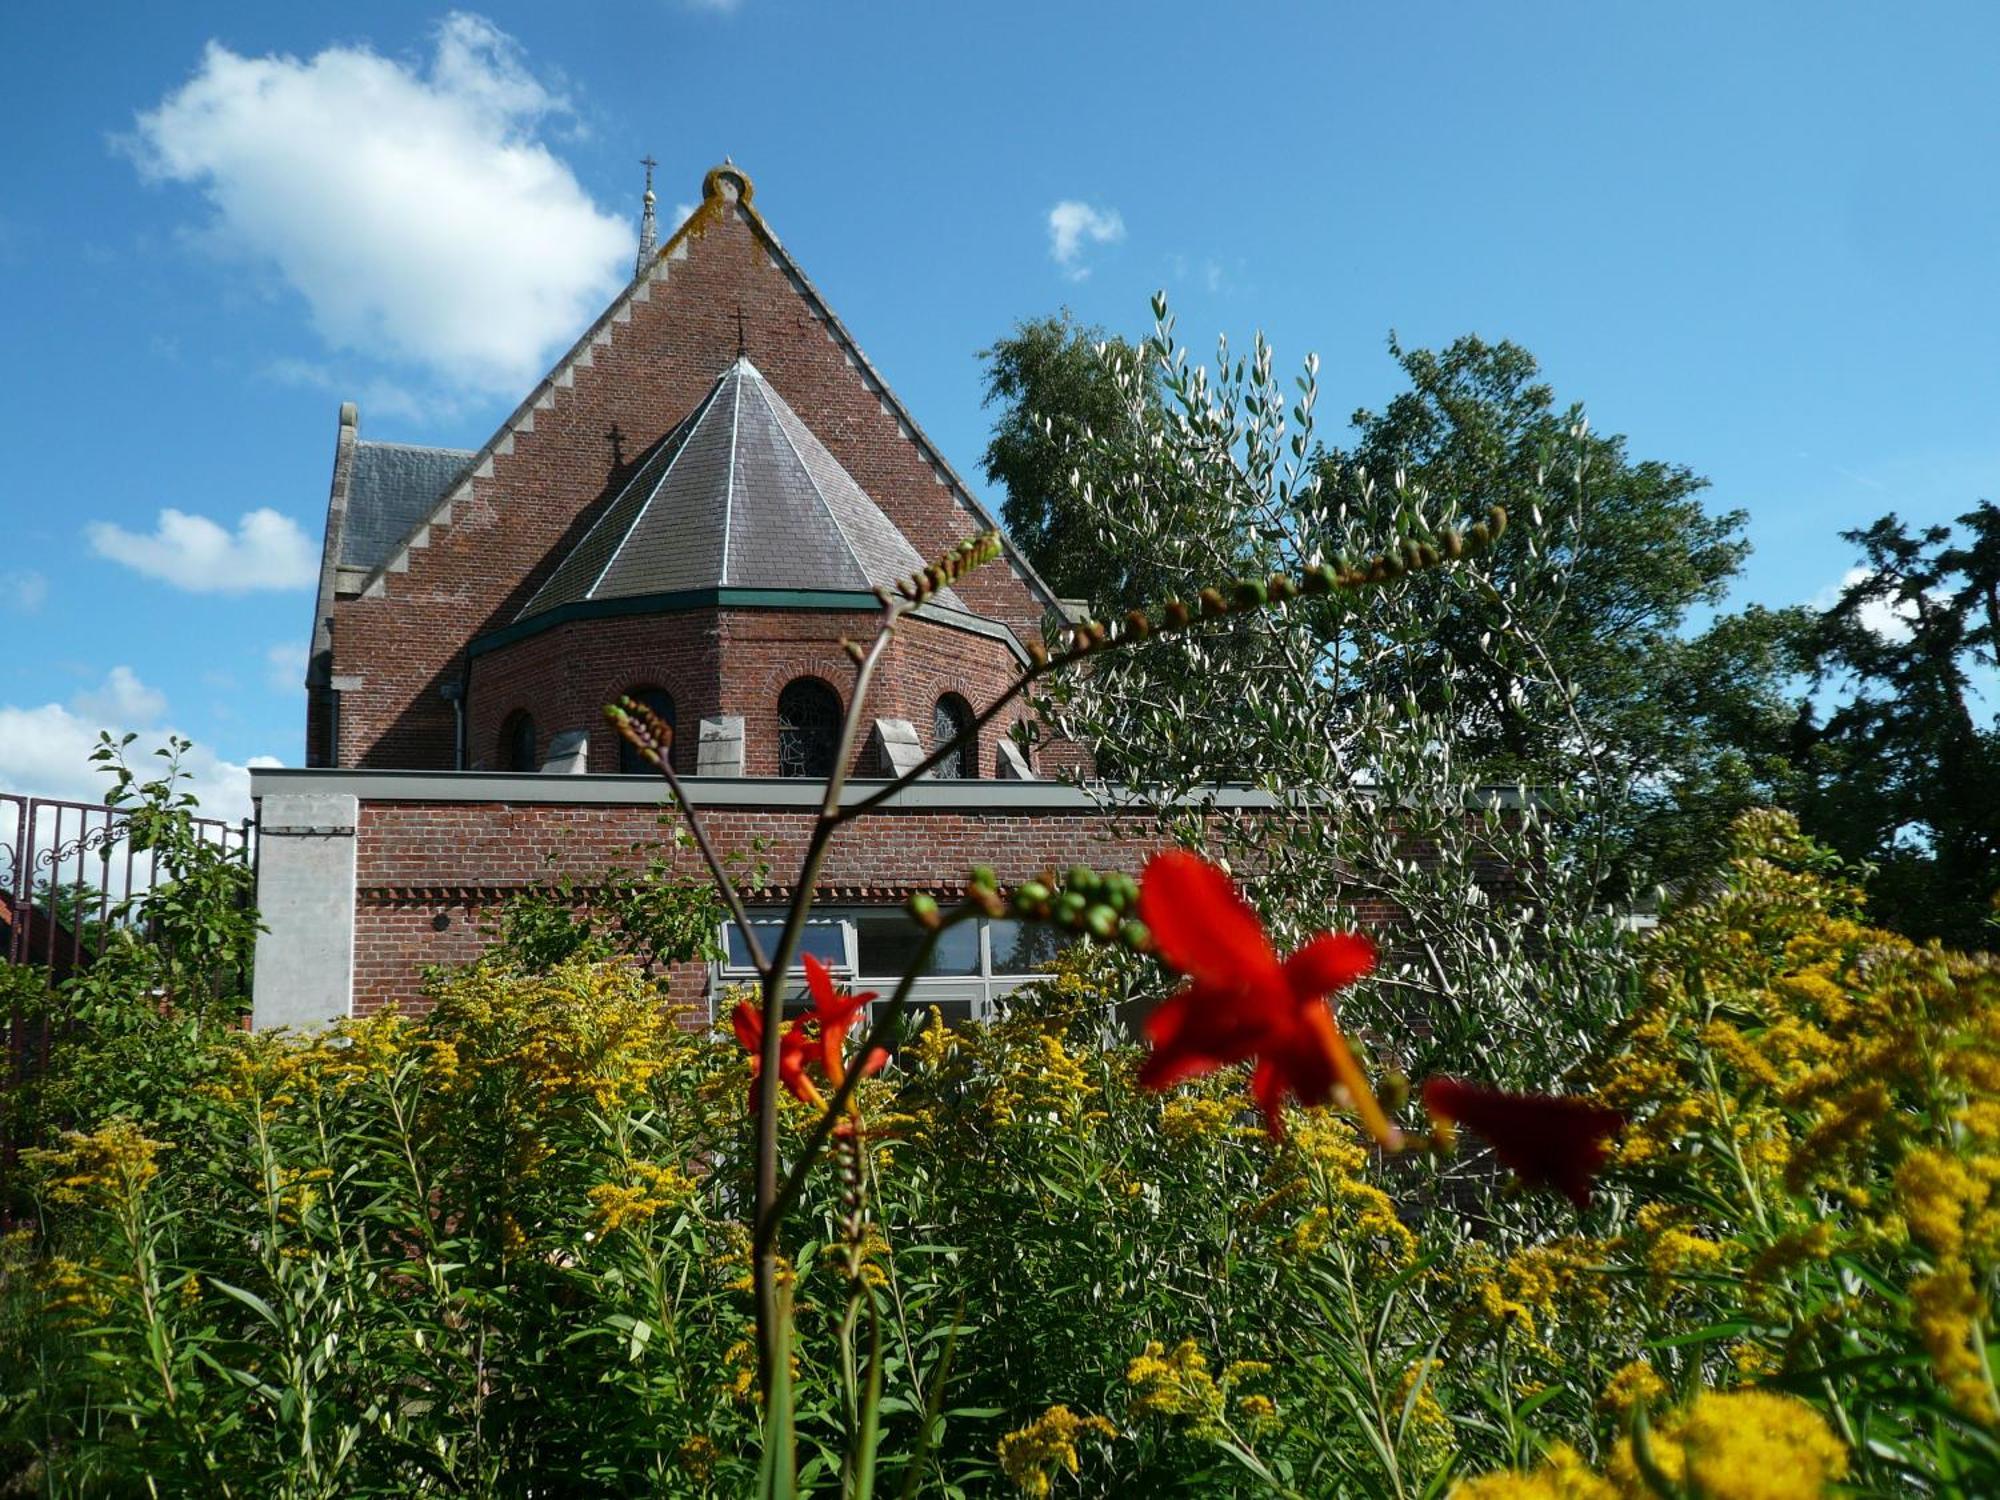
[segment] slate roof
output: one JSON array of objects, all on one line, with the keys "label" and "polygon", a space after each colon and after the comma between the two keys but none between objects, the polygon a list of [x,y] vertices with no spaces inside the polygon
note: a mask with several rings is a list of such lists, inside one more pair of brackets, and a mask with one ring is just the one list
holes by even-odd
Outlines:
[{"label": "slate roof", "polygon": [[[712,588],[867,591],[922,569],[925,561],[747,358],[738,357],[688,418],[661,442],[516,617],[524,620],[567,604]],[[950,590],[933,597],[945,607],[964,608]]]},{"label": "slate roof", "polygon": [[340,538],[339,567],[371,570],[387,560],[402,539],[428,516],[472,457],[471,451],[359,440],[355,445],[347,490],[347,512]]}]

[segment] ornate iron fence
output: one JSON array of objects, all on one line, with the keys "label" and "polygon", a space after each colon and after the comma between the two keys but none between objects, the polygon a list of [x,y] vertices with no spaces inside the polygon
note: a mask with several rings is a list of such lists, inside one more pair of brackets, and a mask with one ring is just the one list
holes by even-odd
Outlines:
[{"label": "ornate iron fence", "polygon": [[[0,793],[0,962],[44,967],[53,981],[67,977],[94,960],[118,922],[143,915],[143,902],[132,903],[163,876],[154,850],[135,849],[128,835],[129,812],[121,807]],[[198,835],[249,857],[252,847],[252,823],[195,818]]]},{"label": "ornate iron fence", "polygon": [[[121,929],[145,937],[145,892],[173,877],[154,850],[134,848],[127,808],[0,793],[0,961],[29,983],[6,986],[9,1002],[0,1013],[5,1036],[5,1070],[0,1075],[0,1223],[6,1219],[14,1165],[20,1146],[30,1143],[17,1108],[30,1094],[62,1035],[46,1007],[29,1000],[88,968]],[[196,818],[198,836],[254,861],[253,823]],[[19,971],[39,969],[39,979]]]}]

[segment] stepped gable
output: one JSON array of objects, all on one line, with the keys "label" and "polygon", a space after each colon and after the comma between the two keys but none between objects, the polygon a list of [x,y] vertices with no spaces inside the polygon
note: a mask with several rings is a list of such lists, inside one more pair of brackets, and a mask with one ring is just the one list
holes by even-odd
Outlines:
[{"label": "stepped gable", "polygon": [[[921,570],[926,561],[747,358],[738,356],[687,420],[659,445],[519,613],[522,621],[568,605],[719,588],[867,592]],[[947,608],[964,608],[954,592],[945,588],[933,600]]]}]

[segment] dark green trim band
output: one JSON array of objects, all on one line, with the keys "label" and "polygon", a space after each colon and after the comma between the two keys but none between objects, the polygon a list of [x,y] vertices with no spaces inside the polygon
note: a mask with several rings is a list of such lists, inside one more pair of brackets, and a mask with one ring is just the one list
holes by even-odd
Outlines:
[{"label": "dark green trim band", "polygon": [[[882,606],[873,592],[838,590],[801,590],[719,587],[613,598],[574,601],[483,634],[468,644],[467,657],[472,659],[569,622],[581,620],[675,614],[722,608],[816,612],[875,612]],[[926,603],[912,612],[916,618],[1002,642],[1022,665],[1028,661],[1027,653],[1008,627],[975,615]]]}]

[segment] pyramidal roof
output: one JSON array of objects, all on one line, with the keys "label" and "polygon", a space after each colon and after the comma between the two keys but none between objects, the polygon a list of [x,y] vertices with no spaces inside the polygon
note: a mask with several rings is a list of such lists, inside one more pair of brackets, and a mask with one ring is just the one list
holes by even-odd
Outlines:
[{"label": "pyramidal roof", "polygon": [[[573,603],[717,588],[868,591],[923,569],[924,559],[751,363],[739,355],[691,414],[659,444],[516,617],[524,620]],[[948,588],[933,596],[938,604],[964,608]]]}]

